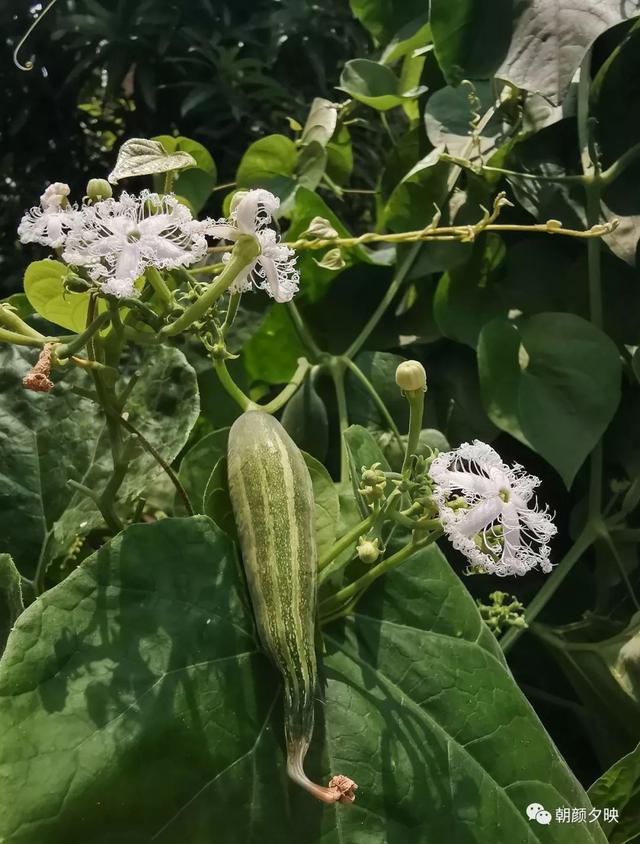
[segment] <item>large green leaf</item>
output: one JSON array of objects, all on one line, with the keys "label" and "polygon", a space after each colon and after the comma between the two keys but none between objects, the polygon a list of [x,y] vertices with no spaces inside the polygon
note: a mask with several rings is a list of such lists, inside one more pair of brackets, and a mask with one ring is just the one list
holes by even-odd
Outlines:
[{"label": "large green leaf", "polygon": [[[449,153],[456,156],[464,155],[472,136],[473,127],[478,113],[483,114],[495,103],[495,95],[489,82],[478,82],[474,85],[461,85],[456,88],[446,86],[431,95],[426,105],[424,115],[426,129],[430,141],[436,147],[444,145]],[[499,144],[502,128],[500,115],[496,114],[488,123],[481,133],[475,132],[476,141],[472,151],[474,156],[491,154]]]},{"label": "large green leaf", "polygon": [[[86,374],[69,369],[53,391],[47,394],[35,394],[24,389],[20,380],[33,362],[32,353],[9,348],[0,352],[0,550],[11,553],[18,567],[26,573],[33,572],[45,540],[50,537],[46,553],[65,552],[76,535],[84,536],[95,526],[101,524],[101,518],[92,500],[68,486],[68,480],[75,480],[98,492],[102,490],[112,471],[112,460],[103,417],[96,404],[73,393],[73,386],[82,384],[86,388]],[[149,354],[140,368],[140,376],[126,404],[129,419],[165,459],[171,463],[186,442],[198,414],[199,405],[195,373],[179,350],[159,347]],[[129,502],[139,495],[162,471],[153,458],[137,446],[120,493],[120,501]]]},{"label": "large green leaf", "polygon": [[295,143],[284,135],[274,134],[259,139],[249,146],[241,160],[236,173],[236,182],[240,188],[252,188],[261,187],[272,191],[283,199],[288,196],[295,186],[294,175],[298,158],[297,149]]},{"label": "large green leaf", "polygon": [[[319,217],[329,222],[340,238],[348,238],[353,236],[340,219],[321,197],[303,186],[296,191],[295,204],[292,210],[291,223],[286,235],[286,241],[295,241],[303,235],[315,217]],[[318,266],[317,259],[324,253],[302,250],[297,254],[297,262],[301,276],[301,295],[313,301],[319,299],[338,276],[337,272]],[[346,268],[358,262],[370,261],[368,254],[362,246],[340,250]]]},{"label": "large green leaf", "polygon": [[506,251],[502,239],[496,235],[490,234],[475,241],[469,260],[451,269],[440,278],[434,299],[434,316],[443,335],[475,348],[479,334],[484,324],[497,316],[508,312],[501,291],[501,267]]},{"label": "large green leaf", "polygon": [[405,231],[421,229],[427,226],[442,209],[442,204],[447,195],[447,180],[450,166],[440,161],[441,148],[436,148],[413,167],[402,179],[391,193],[384,212],[385,222],[392,231]]},{"label": "large green leaf", "polygon": [[533,626],[533,632],[552,652],[590,714],[590,738],[598,750],[599,756],[607,763],[611,763],[621,755],[630,751],[640,739],[640,667],[637,661],[637,653],[640,642],[640,614],[635,614],[625,629],[600,631],[596,622],[590,619],[554,628],[539,624]]},{"label": "large green leaf", "polygon": [[619,404],[621,364],[617,348],[608,336],[587,321],[572,314],[547,313],[536,315],[517,324],[505,319],[491,322],[481,332],[478,345],[479,371],[484,401],[493,422],[532,447],[557,469],[566,484],[570,486],[579,468],[605,431]]},{"label": "large green leaf", "polygon": [[269,311],[268,315],[257,331],[243,349],[243,359],[246,371],[250,380],[272,384],[283,384],[289,381],[296,368],[298,359],[305,355],[305,350],[300,341],[289,316],[287,309],[276,303]]},{"label": "large green leaf", "polygon": [[428,844],[448,839],[468,843],[605,844],[598,825],[534,827],[524,812],[530,802],[540,802],[552,812],[562,805],[589,806],[587,798],[514,683],[495,640],[481,622],[472,599],[435,548],[419,552],[405,567],[373,589],[353,618],[326,631],[322,694],[308,770],[321,781],[337,771],[352,775],[361,785],[354,806],[325,807],[291,784],[285,776],[278,676],[256,646],[242,579],[231,543],[204,517],[131,526],[30,607],[18,621],[0,665],[0,780],[3,796],[0,835],[13,844],[106,844],[114,841],[204,844],[259,840],[275,844],[288,842]]},{"label": "large green leaf", "polygon": [[2,653],[10,631],[16,619],[23,610],[23,602],[20,575],[9,554],[0,554],[0,654]]},{"label": "large green leaf", "polygon": [[424,0],[350,0],[351,10],[377,41],[385,43],[398,30],[419,16],[423,16],[428,5]]},{"label": "large green leaf", "polygon": [[620,759],[600,777],[589,789],[589,796],[595,806],[612,808],[619,810],[619,821],[602,825],[608,836],[610,844],[626,844],[636,840],[640,833],[640,744],[635,749]]},{"label": "large green leaf", "polygon": [[596,4],[588,0],[494,0],[490,4],[477,0],[431,0],[431,28],[439,62],[449,82],[457,85],[463,78],[486,79],[495,75],[527,90],[541,93],[557,102],[563,98],[574,74],[587,51],[598,35],[619,22],[639,14],[636,2],[625,3],[618,0],[601,0]]}]

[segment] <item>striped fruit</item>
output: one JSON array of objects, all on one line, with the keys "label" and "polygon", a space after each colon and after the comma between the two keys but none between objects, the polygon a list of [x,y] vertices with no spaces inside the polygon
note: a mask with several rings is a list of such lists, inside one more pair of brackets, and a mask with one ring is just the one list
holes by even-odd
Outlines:
[{"label": "striped fruit", "polygon": [[318,684],[316,656],[314,647],[317,585],[317,555],[314,533],[314,503],[311,479],[302,454],[279,422],[268,414],[258,411],[249,411],[237,419],[230,430],[228,449],[229,488],[258,632],[263,646],[282,675],[284,691],[285,734],[287,749],[287,770],[291,779],[325,802],[352,802],[354,785],[345,777],[334,777],[328,788],[312,783],[304,773],[303,764],[313,732],[315,696]]}]

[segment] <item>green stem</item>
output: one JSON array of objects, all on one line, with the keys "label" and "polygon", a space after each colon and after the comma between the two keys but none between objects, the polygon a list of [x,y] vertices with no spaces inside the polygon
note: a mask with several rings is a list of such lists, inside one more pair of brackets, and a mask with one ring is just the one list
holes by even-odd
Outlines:
[{"label": "green stem", "polygon": [[636,611],[640,611],[640,604],[637,596],[623,562],[614,543],[608,530],[603,528],[601,536],[608,548],[618,568],[622,580],[626,588],[630,598],[635,607]]},{"label": "green stem", "polygon": [[299,388],[309,373],[312,367],[307,358],[299,358],[298,365],[296,370],[290,381],[276,397],[269,402],[263,405],[258,406],[264,412],[272,414],[276,412],[286,404]]},{"label": "green stem", "polygon": [[257,405],[239,388],[231,376],[227,368],[225,360],[213,359],[214,368],[223,387],[229,395],[240,407],[244,411],[253,410],[257,409]]},{"label": "green stem", "polygon": [[230,297],[225,319],[220,329],[220,334],[223,340],[230,327],[232,326],[238,311],[242,295],[241,292],[233,292]]},{"label": "green stem", "polygon": [[368,572],[321,603],[320,608],[321,617],[330,615],[359,596],[377,579],[402,563],[417,551],[425,547],[435,541],[441,533],[441,531],[425,538],[416,543],[410,543],[400,550],[371,568]]},{"label": "green stem", "polygon": [[43,347],[47,341],[45,337],[39,338],[26,336],[0,327],[0,342],[4,342],[16,345],[35,347]]},{"label": "green stem", "polygon": [[307,350],[312,361],[315,362],[322,356],[323,352],[315,341],[305,323],[297,307],[292,300],[287,305],[288,312],[297,333],[301,341]]},{"label": "green stem", "polygon": [[48,555],[48,550],[53,534],[53,529],[45,535],[41,548],[36,570],[33,581],[33,588],[36,597],[40,596],[45,590],[46,571],[48,567],[49,560]]},{"label": "green stem", "polygon": [[118,415],[118,421],[124,428],[137,437],[143,447],[156,461],[168,476],[175,488],[178,495],[182,500],[189,516],[196,515],[186,492],[177,474],[170,465],[146,438],[129,420],[124,418],[122,415]]},{"label": "green stem", "polygon": [[101,313],[94,319],[90,323],[82,333],[69,342],[61,345],[56,348],[56,357],[60,360],[68,359],[86,346],[87,344],[102,327],[109,321],[110,315],[107,313]]},{"label": "green stem", "polygon": [[163,192],[164,194],[168,194],[172,192],[175,175],[175,170],[170,170],[165,173]]},{"label": "green stem", "polygon": [[41,333],[34,329],[21,319],[16,312],[12,310],[5,304],[0,304],[0,323],[11,331],[23,336],[35,339],[40,339],[44,341],[44,337]]},{"label": "green stem", "polygon": [[[524,617],[527,624],[531,624],[536,618],[583,555],[591,546],[597,537],[597,528],[589,521],[580,535],[565,556],[555,568],[537,594],[526,608]],[[513,627],[499,639],[503,652],[507,653],[526,629]]]},{"label": "green stem", "polygon": [[260,246],[257,240],[249,235],[241,235],[236,242],[231,253],[230,259],[216,281],[209,285],[199,298],[188,307],[178,318],[175,322],[161,329],[161,335],[166,336],[173,336],[187,329],[195,322],[202,319],[219,298],[225,293],[240,273],[250,265],[260,254]]},{"label": "green stem", "polygon": [[624,153],[611,165],[601,174],[601,183],[606,186],[612,183],[634,162],[640,157],[640,143],[637,143]]},{"label": "green stem", "polygon": [[290,381],[276,397],[264,405],[254,402],[240,389],[230,375],[224,360],[213,360],[214,366],[222,385],[229,395],[241,408],[245,412],[252,410],[258,410],[272,414],[276,412],[288,402],[298,389],[312,368],[310,363],[304,358],[300,358],[295,372]]},{"label": "green stem", "polygon": [[399,446],[402,447],[403,445],[400,433],[394,420],[381,397],[371,382],[358,366],[351,360],[347,357],[343,358],[345,364],[353,374],[361,383],[384,418],[389,428],[392,432]]},{"label": "green stem", "polygon": [[[322,573],[330,564],[334,560],[350,547],[362,535],[367,532],[375,520],[376,514],[372,513],[364,519],[336,541],[332,547],[318,560],[318,573]],[[319,579],[321,583],[325,579],[324,577]]]},{"label": "green stem", "polygon": [[345,364],[342,357],[332,359],[329,365],[329,370],[334,386],[336,397],[338,413],[341,448],[340,475],[340,481],[345,484],[349,479],[349,455],[347,447],[345,434],[349,426],[348,411],[344,381]]},{"label": "green stem", "polygon": [[421,243],[414,243],[407,253],[403,262],[397,269],[392,281],[378,306],[366,324],[346,351],[344,356],[351,359],[355,357],[376,327],[400,289],[421,248]]},{"label": "green stem", "polygon": [[168,311],[174,306],[174,298],[172,293],[159,271],[154,267],[148,267],[145,274],[147,280],[160,300]]},{"label": "green stem", "polygon": [[406,391],[405,395],[409,403],[410,411],[409,428],[407,445],[401,471],[405,477],[408,473],[411,457],[416,453],[422,428],[422,422],[424,410],[425,396],[425,391],[421,389],[419,390]]}]

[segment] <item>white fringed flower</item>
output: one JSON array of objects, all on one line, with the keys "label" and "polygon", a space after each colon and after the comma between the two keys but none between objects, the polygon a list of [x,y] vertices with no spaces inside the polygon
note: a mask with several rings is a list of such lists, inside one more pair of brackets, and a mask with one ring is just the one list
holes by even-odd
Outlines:
[{"label": "white fringed flower", "polygon": [[[489,573],[500,575],[524,574],[538,565],[545,573],[551,571],[549,540],[557,531],[547,510],[538,510],[532,494],[540,482],[538,478],[527,474],[519,465],[507,466],[492,447],[476,440],[471,444],[465,443],[455,450],[440,454],[431,464],[429,475],[434,483],[433,496],[439,508],[439,516],[445,532],[455,548],[463,553],[471,562]],[[452,497],[462,497],[467,506],[450,506]]]},{"label": "white fringed flower", "polygon": [[138,295],[134,283],[148,266],[165,269],[189,266],[202,259],[206,253],[207,247],[203,224],[193,219],[191,212],[172,194],[161,196],[144,189],[138,197],[123,192],[118,200],[111,198],[84,207],[80,217],[73,226],[67,238],[62,258],[69,264],[80,267],[86,267],[91,278],[100,283],[102,291],[120,298]]},{"label": "white fringed flower", "polygon": [[18,236],[22,243],[37,243],[54,248],[63,247],[67,233],[80,214],[76,207],[68,205],[69,185],[62,183],[54,183],[48,186],[40,198],[40,205],[32,208],[24,214],[18,228]]},{"label": "white fringed flower", "polygon": [[[271,226],[274,214],[279,206],[279,199],[266,190],[257,189],[243,193],[232,208],[230,218],[208,223],[206,231],[210,236],[234,242],[242,235],[251,235],[257,239],[261,248],[261,254],[236,278],[230,290],[241,292],[249,290],[254,286],[265,291],[279,303],[290,301],[299,289],[300,276],[296,268],[294,251],[281,242],[276,232]],[[225,254],[223,260],[229,260],[229,255]]]}]

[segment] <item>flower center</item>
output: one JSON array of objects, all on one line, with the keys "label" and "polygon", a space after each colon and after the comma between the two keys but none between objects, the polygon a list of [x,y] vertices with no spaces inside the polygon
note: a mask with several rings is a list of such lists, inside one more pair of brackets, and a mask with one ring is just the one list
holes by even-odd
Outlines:
[{"label": "flower center", "polygon": [[508,503],[510,499],[510,490],[506,488],[501,488],[498,493],[499,498],[503,501],[503,502]]}]

